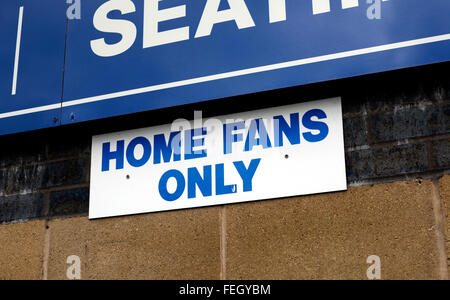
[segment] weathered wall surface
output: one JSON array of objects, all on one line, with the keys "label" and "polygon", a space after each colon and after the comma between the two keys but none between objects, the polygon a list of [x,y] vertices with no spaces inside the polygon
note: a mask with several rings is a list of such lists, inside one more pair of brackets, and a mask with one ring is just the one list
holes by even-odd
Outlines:
[{"label": "weathered wall surface", "polygon": [[[16,135],[0,137],[0,279],[66,279],[67,257],[76,254],[82,261],[82,279],[365,279],[368,266],[366,260],[371,254],[381,257],[382,279],[448,279],[450,219],[450,153],[450,79],[445,76],[450,64],[443,64],[262,93],[159,111]],[[90,145],[91,135],[167,123],[180,117],[192,119],[194,110],[202,110],[205,117],[331,97],[342,95],[347,172],[349,191],[343,192],[216,207],[89,221],[87,217],[89,198]]]},{"label": "weathered wall surface", "polygon": [[446,237],[446,245],[448,256],[447,255],[449,270],[450,272],[450,176],[446,175],[448,176],[443,177],[439,182],[442,200],[443,208],[443,219],[444,217],[443,226],[443,230],[444,234]]}]

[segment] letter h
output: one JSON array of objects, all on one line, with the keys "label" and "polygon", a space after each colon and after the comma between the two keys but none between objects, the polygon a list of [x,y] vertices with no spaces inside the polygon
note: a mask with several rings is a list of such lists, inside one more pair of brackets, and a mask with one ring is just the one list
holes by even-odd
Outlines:
[{"label": "letter h", "polygon": [[110,142],[104,143],[103,142],[102,161],[102,172],[109,171],[110,169],[110,161],[112,160],[116,160],[116,170],[123,169],[124,167],[124,154],[125,146],[124,140],[118,140],[117,143],[116,151],[111,152],[110,147]]}]

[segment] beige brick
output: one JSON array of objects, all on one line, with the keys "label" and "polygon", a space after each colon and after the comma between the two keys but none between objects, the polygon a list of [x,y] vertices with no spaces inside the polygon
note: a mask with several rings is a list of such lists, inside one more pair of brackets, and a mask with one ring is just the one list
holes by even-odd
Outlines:
[{"label": "beige brick", "polygon": [[450,271],[450,175],[445,175],[447,176],[442,177],[439,182],[439,189],[443,204],[443,210],[445,214],[446,226],[446,235],[447,247],[448,259],[449,273]]},{"label": "beige brick", "polygon": [[220,269],[220,235],[219,208],[203,208],[189,210],[168,212],[90,221],[86,218],[77,218],[57,220],[50,222],[50,244],[49,279],[65,279],[68,266],[66,262],[68,256],[75,255],[80,257],[82,265],[81,279],[219,279]]},{"label": "beige brick", "polygon": [[431,197],[432,183],[428,181],[421,182],[413,181],[352,188],[343,192],[235,205],[226,207],[227,231],[227,246],[226,279],[366,279],[366,271],[369,266],[366,262],[368,255],[378,255],[381,259],[382,279],[435,279],[439,278],[438,263]]},{"label": "beige brick", "polygon": [[35,280],[42,279],[43,273],[43,263],[45,232],[45,221],[33,221],[33,222],[4,225],[0,225],[0,280]]}]

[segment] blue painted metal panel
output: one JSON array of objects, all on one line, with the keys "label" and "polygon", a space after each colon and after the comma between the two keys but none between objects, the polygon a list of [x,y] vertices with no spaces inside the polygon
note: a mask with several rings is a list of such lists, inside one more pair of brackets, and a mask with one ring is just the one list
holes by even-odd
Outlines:
[{"label": "blue painted metal panel", "polygon": [[[160,9],[182,5],[187,5],[187,17],[159,23],[159,31],[189,26],[190,33],[189,40],[143,49],[143,1],[134,1],[135,12],[123,15],[117,11],[109,13],[111,18],[130,20],[137,28],[136,41],[130,49],[121,54],[111,57],[100,57],[91,50],[90,41],[103,38],[112,45],[121,39],[117,34],[100,32],[94,28],[92,21],[95,11],[105,1],[93,0],[83,7],[83,21],[69,23],[68,52],[64,105],[62,113],[62,123],[68,123],[94,119],[260,91],[371,73],[450,60],[450,30],[450,1],[392,0],[381,3],[381,19],[368,19],[367,12],[369,5],[364,1],[359,1],[359,6],[343,9],[340,1],[331,1],[330,12],[313,15],[313,0],[303,1],[286,0],[286,21],[269,23],[269,1],[251,0],[245,2],[256,26],[239,30],[234,20],[214,25],[211,35],[198,38],[194,37],[207,0],[182,1],[178,0],[160,2]],[[270,66],[268,71],[259,72],[255,67]],[[224,79],[204,78],[222,73]],[[221,9],[228,10],[227,1],[222,1]],[[337,53],[345,58],[323,57]],[[319,62],[301,61],[301,59],[317,58]],[[387,50],[373,48],[388,44]],[[429,37],[436,37],[441,41],[430,42]],[[361,49],[364,54],[347,52]],[[175,83],[174,87],[166,88],[166,83]],[[288,63],[289,67],[277,66],[281,63]],[[243,70],[243,75],[230,73]],[[404,45],[398,42],[409,42]]]},{"label": "blue painted metal panel", "polygon": [[[61,111],[61,124],[66,124],[256,92],[440,62],[450,61],[450,1],[436,0],[391,0],[387,1],[339,0],[221,0],[219,11],[226,11],[233,7],[247,7],[252,25],[239,29],[235,20],[214,24],[210,35],[195,38],[207,0],[90,0],[81,2],[81,19],[68,20],[66,59],[64,67],[64,95]],[[48,104],[59,104],[61,91],[59,84],[63,79],[62,52],[65,24],[64,1],[46,0],[40,2],[52,8],[42,9],[47,18],[31,17],[42,21],[27,32],[24,25],[23,40],[38,46],[38,50],[27,47],[22,48],[17,96],[10,96],[17,21],[18,5],[3,5],[12,12],[2,16],[2,36],[7,37],[7,43],[1,50],[0,91],[3,101],[0,105],[0,134],[52,126],[59,117],[58,109]],[[144,26],[144,3],[149,7],[156,1],[160,10],[176,7],[183,12],[185,7],[185,16],[158,23],[158,32],[189,27],[189,36],[184,40],[152,47],[144,47],[144,35],[149,35],[150,25]],[[109,46],[119,43],[128,34],[118,32],[131,25],[136,28],[136,36],[130,47],[119,54],[107,57],[96,54],[91,45],[92,41],[103,39]],[[120,29],[107,32],[99,26],[114,22],[100,17],[95,23],[94,18],[100,7],[110,7],[107,18],[123,22],[115,24]],[[380,4],[381,19],[370,19],[367,13],[376,3]],[[282,17],[271,23],[270,7],[286,3],[277,11]],[[11,118],[1,118],[4,112],[19,111],[15,121]],[[314,14],[313,4],[321,4],[323,9],[330,2],[329,9]],[[19,110],[33,107],[41,111],[32,115]],[[25,11],[38,4],[24,0]],[[128,6],[128,11],[123,14],[118,10],[119,6]]]},{"label": "blue painted metal panel", "polygon": [[[65,1],[45,0],[26,0],[18,1],[8,0],[1,3],[0,18],[0,34],[1,38],[0,57],[0,134],[4,134],[24,131],[53,126],[60,124],[60,109],[62,86],[66,21],[65,13],[66,7]],[[22,26],[19,26],[20,14],[22,19]],[[20,48],[17,42],[19,34],[20,40]],[[14,77],[16,80],[15,89],[13,85]],[[15,76],[15,64],[17,71]]]}]

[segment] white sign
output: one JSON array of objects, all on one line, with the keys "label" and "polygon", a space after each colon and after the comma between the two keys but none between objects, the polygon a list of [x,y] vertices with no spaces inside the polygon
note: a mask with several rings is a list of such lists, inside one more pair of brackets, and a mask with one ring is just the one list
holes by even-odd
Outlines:
[{"label": "white sign", "polygon": [[219,117],[215,119],[188,121],[178,120],[172,124],[93,137],[89,218],[97,218],[225,204],[343,190],[347,188],[346,180],[341,101],[339,97],[325,100],[267,109]]}]

